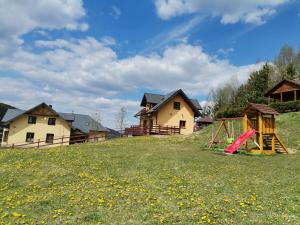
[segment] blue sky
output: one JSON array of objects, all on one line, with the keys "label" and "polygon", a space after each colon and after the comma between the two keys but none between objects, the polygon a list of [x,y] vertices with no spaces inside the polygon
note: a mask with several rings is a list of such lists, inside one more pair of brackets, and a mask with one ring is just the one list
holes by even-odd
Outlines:
[{"label": "blue sky", "polygon": [[[232,0],[230,5],[226,0],[144,0],[86,0],[58,1],[44,0],[39,1],[25,0],[23,1],[0,1],[0,82],[5,85],[0,91],[0,102],[6,102],[21,108],[28,108],[43,101],[52,105],[59,111],[93,114],[99,112],[105,125],[114,127],[115,116],[121,106],[127,107],[130,124],[136,122],[131,115],[139,109],[139,102],[144,92],[164,93],[181,88],[194,98],[204,101],[210,90],[220,86],[235,76],[241,83],[246,80],[250,72],[262,66],[257,61],[272,61],[279,51],[282,45],[286,43],[298,49],[300,41],[300,3],[295,0],[264,0],[242,1]],[[17,21],[15,15],[19,15]]]}]

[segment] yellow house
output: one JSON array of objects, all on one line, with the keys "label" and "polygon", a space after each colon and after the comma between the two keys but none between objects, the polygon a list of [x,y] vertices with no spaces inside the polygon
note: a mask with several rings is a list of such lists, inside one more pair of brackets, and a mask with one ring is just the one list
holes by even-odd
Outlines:
[{"label": "yellow house", "polygon": [[1,146],[14,147],[49,147],[61,145],[66,145],[88,141],[92,141],[106,138],[106,129],[100,124],[95,121],[90,117],[86,115],[75,114],[71,113],[59,113],[54,110],[51,105],[42,103],[26,111],[18,109],[8,109],[1,121],[4,125]]},{"label": "yellow house", "polygon": [[149,128],[159,126],[159,129],[163,129],[166,127],[172,127],[180,129],[180,133],[185,135],[190,134],[194,132],[195,118],[200,116],[201,106],[197,100],[188,98],[186,94],[180,89],[170,93],[166,95],[161,95],[149,93],[145,93],[141,102],[141,106],[143,108],[138,114],[134,115],[140,119],[140,127],[144,127]]}]

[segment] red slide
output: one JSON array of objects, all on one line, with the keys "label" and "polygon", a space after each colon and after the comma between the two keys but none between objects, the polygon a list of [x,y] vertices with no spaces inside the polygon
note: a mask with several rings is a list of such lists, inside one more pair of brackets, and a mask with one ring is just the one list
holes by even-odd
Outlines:
[{"label": "red slide", "polygon": [[228,154],[232,154],[235,153],[244,142],[246,139],[250,138],[255,135],[256,131],[257,130],[251,130],[246,132],[240,136],[230,145],[225,149],[224,153]]}]

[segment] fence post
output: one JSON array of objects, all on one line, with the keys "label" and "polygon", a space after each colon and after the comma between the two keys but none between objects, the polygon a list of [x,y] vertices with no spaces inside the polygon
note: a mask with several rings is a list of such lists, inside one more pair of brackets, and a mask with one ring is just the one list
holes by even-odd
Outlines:
[{"label": "fence post", "polygon": [[40,145],[40,139],[38,139],[38,149]]},{"label": "fence post", "polygon": [[62,146],[63,144],[63,142],[64,136],[62,136],[61,143]]},{"label": "fence post", "polygon": [[14,144],[12,144],[12,148],[14,149]]}]

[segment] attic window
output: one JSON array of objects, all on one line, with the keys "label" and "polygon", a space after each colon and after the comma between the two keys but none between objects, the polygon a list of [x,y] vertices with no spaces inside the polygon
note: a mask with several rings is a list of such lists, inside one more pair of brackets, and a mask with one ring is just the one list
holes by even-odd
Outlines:
[{"label": "attic window", "polygon": [[56,123],[56,118],[48,118],[48,125],[55,125]]},{"label": "attic window", "polygon": [[180,102],[174,102],[173,105],[173,109],[178,110],[180,110]]},{"label": "attic window", "polygon": [[28,124],[36,124],[36,116],[28,116]]}]

